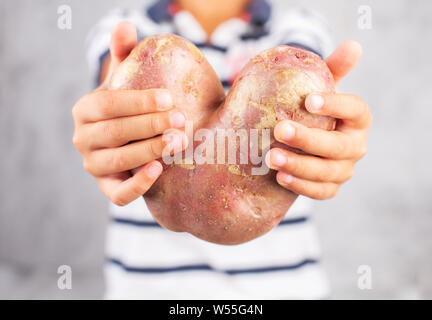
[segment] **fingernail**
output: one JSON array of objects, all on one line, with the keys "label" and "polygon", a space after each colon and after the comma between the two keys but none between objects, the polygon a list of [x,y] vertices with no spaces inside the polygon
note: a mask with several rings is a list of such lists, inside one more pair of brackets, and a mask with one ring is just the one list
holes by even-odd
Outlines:
[{"label": "fingernail", "polygon": [[157,109],[161,111],[166,110],[171,108],[173,103],[172,100],[172,98],[169,92],[165,91],[158,91],[156,94],[156,99]]},{"label": "fingernail", "polygon": [[295,133],[295,129],[292,125],[288,124],[286,124],[283,129],[282,134],[282,139],[286,141],[288,141],[292,139],[294,137]]},{"label": "fingernail", "polygon": [[317,112],[321,110],[324,104],[324,99],[321,95],[317,94],[312,94],[307,97],[307,102],[308,110],[312,112]]},{"label": "fingernail", "polygon": [[267,166],[268,167],[270,168],[271,167],[271,163],[270,159],[271,155],[271,151],[268,151],[265,157],[265,162]]},{"label": "fingernail", "polygon": [[178,111],[172,111],[170,114],[170,118],[172,126],[176,128],[183,128],[185,124],[185,118],[184,114]]},{"label": "fingernail", "polygon": [[284,184],[288,184],[292,183],[293,179],[293,176],[282,172],[279,173],[279,178]]},{"label": "fingernail", "polygon": [[151,178],[155,178],[159,176],[161,174],[162,170],[161,166],[155,163],[153,163],[146,168],[147,175]]},{"label": "fingernail", "polygon": [[271,163],[277,167],[281,167],[285,164],[286,160],[285,158],[280,152],[276,151],[272,151],[271,156]]}]

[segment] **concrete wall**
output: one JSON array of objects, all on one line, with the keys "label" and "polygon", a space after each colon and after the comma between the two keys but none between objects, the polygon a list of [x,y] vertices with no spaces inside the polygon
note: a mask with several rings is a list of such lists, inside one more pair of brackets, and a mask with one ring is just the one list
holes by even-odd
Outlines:
[{"label": "concrete wall", "polygon": [[[95,183],[82,169],[80,157],[71,144],[73,128],[71,109],[75,101],[90,89],[91,84],[84,58],[84,38],[89,29],[108,9],[118,5],[141,8],[143,1],[99,1],[55,0],[49,1],[7,0],[0,2],[0,283],[0,298],[99,298],[103,292],[102,265],[107,202],[99,192]],[[364,47],[364,58],[358,67],[341,85],[341,91],[359,94],[369,103],[374,116],[374,123],[369,136],[369,154],[357,165],[355,177],[343,187],[335,199],[318,202],[315,215],[323,245],[325,266],[329,274],[335,298],[432,298],[432,219],[431,144],[432,95],[430,73],[432,66],[429,57],[432,47],[432,1],[354,1],[330,0],[326,1],[300,1],[305,6],[318,10],[331,22],[336,42],[351,38],[360,41]],[[63,263],[73,267],[73,290],[60,291],[57,287],[57,267]],[[72,30],[64,31],[57,29],[57,9],[62,3],[72,6],[73,21]],[[357,283],[359,265],[370,265],[373,273],[373,290],[358,290]],[[373,22],[372,30],[360,30],[357,25],[359,5],[371,5]],[[296,1],[278,1],[283,8],[291,7]]]}]

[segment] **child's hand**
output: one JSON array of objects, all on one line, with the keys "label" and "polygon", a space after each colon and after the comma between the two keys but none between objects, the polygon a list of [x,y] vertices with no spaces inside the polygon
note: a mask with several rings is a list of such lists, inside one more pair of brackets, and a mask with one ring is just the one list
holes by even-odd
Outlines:
[{"label": "child's hand", "polygon": [[[285,120],[277,124],[274,131],[275,139],[287,145],[300,149],[305,152],[317,156],[303,155],[278,148],[272,148],[266,157],[266,162],[269,167],[278,171],[277,180],[280,185],[296,193],[317,199],[327,199],[336,195],[340,185],[352,177],[355,163],[365,155],[367,150],[366,141],[367,134],[372,118],[368,105],[359,97],[353,95],[334,93],[317,94],[310,94],[305,101],[305,105],[308,111],[315,114],[331,116],[338,119],[336,131],[327,131],[320,129],[308,128],[293,121]],[[357,63],[360,59],[362,51],[361,46],[355,41],[346,41],[340,45],[326,61],[333,75],[336,82],[340,81]]]},{"label": "child's hand", "polygon": [[[166,130],[172,128],[183,129],[185,120],[184,115],[178,111],[173,110],[172,100],[167,90],[162,89],[115,91],[109,91],[105,89],[106,80],[97,90],[82,97],[73,108],[73,115],[75,126],[73,142],[82,155],[84,168],[96,178],[100,188],[108,198],[118,205],[125,205],[141,196],[147,191],[162,172],[162,165],[154,159],[160,158],[165,144],[160,135]],[[112,72],[136,45],[137,39],[135,27],[131,23],[123,22],[114,29],[112,36],[108,74]],[[186,147],[187,141],[184,132],[174,129],[168,138],[173,147],[181,146],[182,149]],[[140,167],[132,177],[130,170]]]}]

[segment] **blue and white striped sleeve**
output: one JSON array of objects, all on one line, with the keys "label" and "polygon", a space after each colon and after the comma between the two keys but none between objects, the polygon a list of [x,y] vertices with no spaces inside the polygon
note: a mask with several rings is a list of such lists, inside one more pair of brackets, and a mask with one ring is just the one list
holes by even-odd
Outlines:
[{"label": "blue and white striped sleeve", "polygon": [[95,83],[98,82],[101,63],[109,51],[109,48],[112,29],[120,22],[125,21],[129,21],[136,26],[139,40],[151,34],[158,33],[159,25],[155,23],[143,12],[137,10],[117,9],[112,10],[95,25],[90,31],[86,40],[86,57],[92,79],[95,79]]},{"label": "blue and white striped sleeve", "polygon": [[274,16],[270,23],[270,27],[279,44],[284,44],[301,47],[311,51],[325,58],[333,51],[334,47],[331,37],[331,33],[330,28],[326,20],[319,13],[302,8],[297,8],[290,10],[275,10]]}]

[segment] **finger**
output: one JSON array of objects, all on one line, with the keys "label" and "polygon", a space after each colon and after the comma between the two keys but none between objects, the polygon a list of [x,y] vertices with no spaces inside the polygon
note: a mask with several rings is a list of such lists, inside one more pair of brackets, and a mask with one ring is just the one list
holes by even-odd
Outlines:
[{"label": "finger", "polygon": [[362,55],[362,49],[361,45],[357,42],[353,40],[348,40],[341,43],[336,49],[326,60],[328,66],[333,75],[333,77],[336,83],[346,76],[355,66],[360,60]]},{"label": "finger", "polygon": [[132,49],[136,46],[137,42],[137,32],[135,27],[132,23],[127,21],[124,21],[117,24],[114,28],[111,35],[110,51],[111,59],[111,68],[115,69],[121,61],[123,61],[129,54]]},{"label": "finger", "polygon": [[265,159],[267,166],[274,170],[281,171],[302,179],[320,182],[330,182],[341,183],[350,179],[353,174],[353,166],[351,161],[346,161],[342,160],[338,161],[334,160],[321,158],[308,155],[302,155],[286,150],[278,148],[272,148],[267,154]]},{"label": "finger", "polygon": [[85,158],[84,163],[85,169],[94,176],[104,176],[130,170],[138,167],[153,160],[160,158],[163,154],[164,150],[184,150],[187,145],[187,136],[182,132],[171,128],[172,132],[166,135],[153,138],[132,143],[118,148],[102,149],[92,152]]},{"label": "finger", "polygon": [[344,124],[345,125],[351,128],[359,129],[368,128],[373,120],[368,106],[364,100],[357,96],[348,94],[328,93],[314,93],[309,95],[308,95],[305,101],[305,106],[308,111],[314,114],[328,116],[343,120]]},{"label": "finger", "polygon": [[122,206],[126,205],[146,193],[160,175],[162,172],[162,165],[157,161],[151,161],[137,170],[135,172],[133,176],[126,172],[119,175],[100,178],[98,180],[100,188],[109,199],[117,205]]},{"label": "finger", "polygon": [[172,98],[168,90],[164,89],[150,89],[146,90],[102,90],[93,92],[82,97],[73,108],[73,114],[75,119],[81,123],[85,123],[111,119],[121,117],[131,116],[149,113],[159,111],[165,111],[171,109],[173,106]]},{"label": "finger", "polygon": [[274,135],[276,140],[291,147],[299,149],[306,153],[317,156],[334,159],[350,159],[356,157],[359,148],[355,148],[356,144],[362,143],[357,135],[353,136],[339,131],[328,131],[316,128],[309,128],[290,120],[283,120],[277,124],[274,130]]},{"label": "finger", "polygon": [[101,148],[110,148],[122,146],[131,141],[146,139],[158,135],[171,128],[175,128],[179,129],[184,128],[186,119],[183,113],[177,110],[173,110],[168,112],[160,112],[141,115],[128,117],[122,117],[114,119],[96,122],[97,123],[85,124],[81,129],[81,134],[87,138],[87,145],[89,149],[93,150]]},{"label": "finger", "polygon": [[303,195],[314,199],[321,200],[328,199],[333,197],[337,194],[339,186],[338,184],[329,182],[318,182],[306,180],[298,178],[286,173],[282,172],[278,172],[276,176],[277,181],[280,185],[289,190],[297,194]]}]

